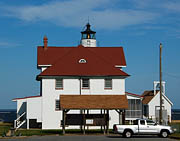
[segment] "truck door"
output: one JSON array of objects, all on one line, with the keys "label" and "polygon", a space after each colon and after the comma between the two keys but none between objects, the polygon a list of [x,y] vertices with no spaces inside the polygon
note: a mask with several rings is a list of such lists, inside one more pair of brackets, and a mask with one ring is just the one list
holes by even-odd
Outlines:
[{"label": "truck door", "polygon": [[156,124],[151,120],[146,120],[147,124],[147,129],[149,133],[157,133],[158,131],[158,129],[157,124]]},{"label": "truck door", "polygon": [[147,133],[147,126],[145,122],[145,120],[139,120],[139,133],[143,134]]}]

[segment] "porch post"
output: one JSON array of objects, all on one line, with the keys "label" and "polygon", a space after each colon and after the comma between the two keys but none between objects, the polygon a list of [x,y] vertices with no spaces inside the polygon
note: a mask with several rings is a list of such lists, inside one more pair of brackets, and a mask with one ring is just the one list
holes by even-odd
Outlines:
[{"label": "porch post", "polygon": [[109,110],[107,110],[107,134],[109,134]]},{"label": "porch post", "polygon": [[[82,131],[82,125],[81,123],[80,127],[81,133]],[[82,108],[80,111],[81,116],[83,113],[82,112]]]},{"label": "porch post", "polygon": [[105,129],[106,131],[106,119],[105,112],[105,108],[104,110],[104,136],[106,134]]},{"label": "porch post", "polygon": [[27,119],[27,129],[29,129],[29,119]]},{"label": "porch post", "polygon": [[123,118],[122,120],[123,117],[122,116],[122,110],[119,110],[119,124],[122,125]]},{"label": "porch post", "polygon": [[[101,133],[102,131],[102,124],[101,126]],[[102,114],[102,108],[101,110],[101,116]]]},{"label": "porch post", "polygon": [[65,134],[65,123],[66,113],[64,109],[63,112],[63,119],[62,117],[63,121],[63,134]]},{"label": "porch post", "polygon": [[125,124],[125,110],[123,110],[122,113],[122,124]]},{"label": "porch post", "polygon": [[[87,114],[89,114],[89,108],[87,111]],[[89,126],[87,126],[87,130],[89,130]]]},{"label": "porch post", "polygon": [[86,122],[85,117],[85,110],[83,110],[83,125],[84,123],[83,128],[83,134],[85,134],[85,126]]}]

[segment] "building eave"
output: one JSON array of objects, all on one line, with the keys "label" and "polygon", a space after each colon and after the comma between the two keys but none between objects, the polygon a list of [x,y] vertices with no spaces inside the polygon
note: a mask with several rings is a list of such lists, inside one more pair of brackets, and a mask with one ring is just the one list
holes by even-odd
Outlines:
[{"label": "building eave", "polygon": [[42,96],[27,96],[29,97],[17,98],[12,99],[13,102],[15,102],[19,100],[31,98],[35,98],[40,97]]}]

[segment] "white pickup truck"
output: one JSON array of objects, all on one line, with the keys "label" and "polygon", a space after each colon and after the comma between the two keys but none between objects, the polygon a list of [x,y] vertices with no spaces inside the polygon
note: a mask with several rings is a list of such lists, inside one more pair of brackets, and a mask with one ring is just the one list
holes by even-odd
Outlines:
[{"label": "white pickup truck", "polygon": [[159,135],[164,138],[168,137],[168,135],[173,133],[172,127],[168,126],[159,125],[151,120],[145,119],[138,119],[136,120],[135,120],[133,125],[119,125],[115,124],[113,127],[114,133],[122,134],[123,136],[124,137],[129,138],[133,136],[131,135],[138,134],[136,135],[144,134],[155,135]]}]

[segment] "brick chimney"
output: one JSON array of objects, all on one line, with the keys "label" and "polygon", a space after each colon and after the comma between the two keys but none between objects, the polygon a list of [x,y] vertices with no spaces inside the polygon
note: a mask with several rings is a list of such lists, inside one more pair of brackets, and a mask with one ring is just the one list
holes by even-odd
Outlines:
[{"label": "brick chimney", "polygon": [[43,41],[44,45],[44,49],[47,49],[48,45],[48,40],[47,36],[44,36]]}]

